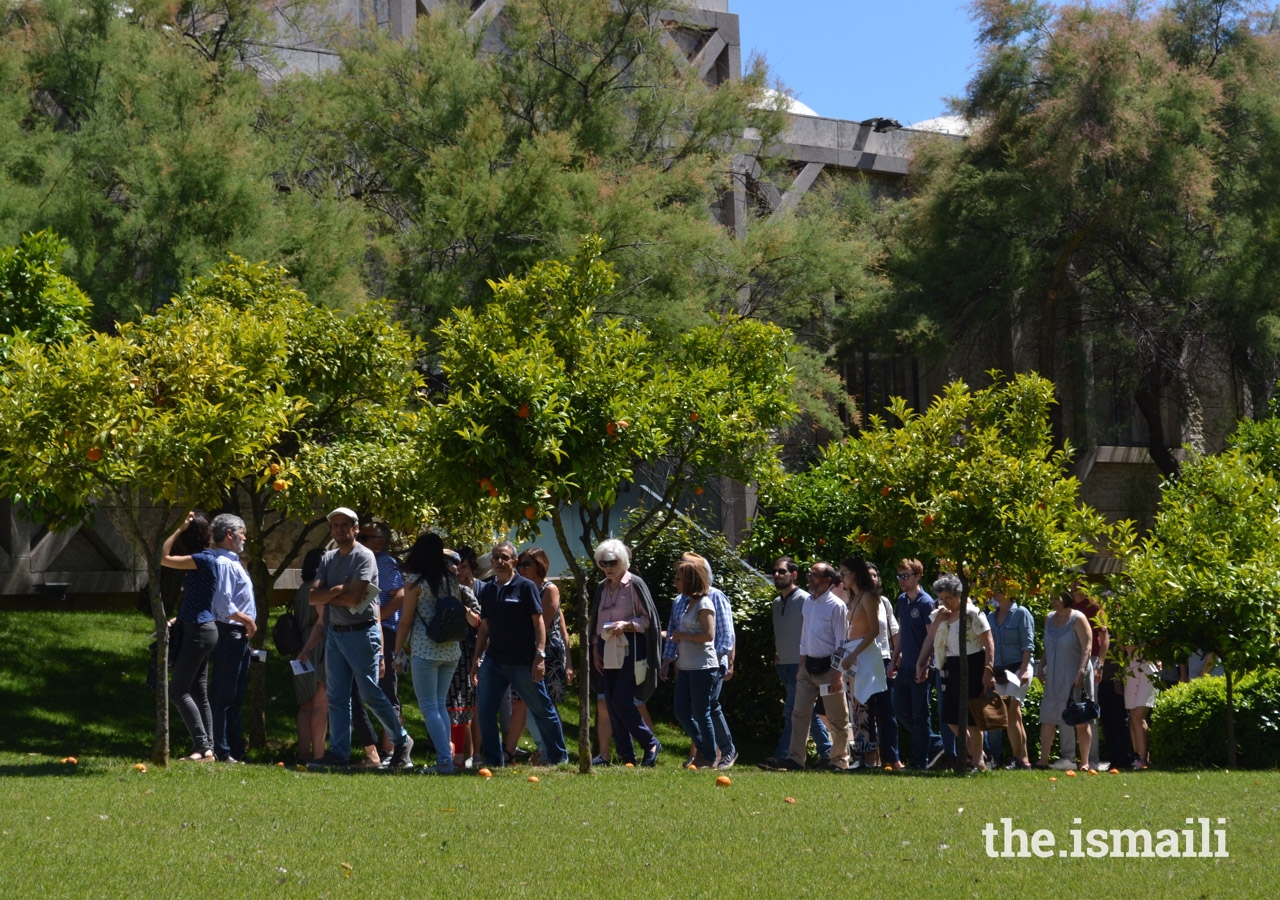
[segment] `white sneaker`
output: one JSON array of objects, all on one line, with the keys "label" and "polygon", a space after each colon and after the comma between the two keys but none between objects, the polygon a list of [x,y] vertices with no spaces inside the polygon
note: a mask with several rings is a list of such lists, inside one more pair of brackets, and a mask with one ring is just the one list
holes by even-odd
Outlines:
[{"label": "white sneaker", "polygon": [[1097,771],[1102,772],[1106,772],[1111,768],[1111,764],[1108,762],[1100,762],[1097,766]]},{"label": "white sneaker", "polygon": [[1063,771],[1074,771],[1076,767],[1072,760],[1065,758],[1059,758],[1059,759],[1050,764],[1050,768]]}]

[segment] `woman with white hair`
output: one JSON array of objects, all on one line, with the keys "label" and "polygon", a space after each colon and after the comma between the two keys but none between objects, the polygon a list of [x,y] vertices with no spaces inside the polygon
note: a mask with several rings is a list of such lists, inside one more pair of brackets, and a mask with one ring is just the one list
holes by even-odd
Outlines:
[{"label": "woman with white hair", "polygon": [[[959,647],[959,627],[963,589],[960,579],[953,574],[943,574],[933,583],[933,593],[940,603],[932,614],[930,628],[917,662],[917,682],[924,682],[928,677],[930,655],[946,663],[940,667],[943,674],[942,701],[943,722],[958,736],[961,714],[967,716],[968,726],[970,768],[982,771],[987,769],[983,759],[982,733],[968,709],[968,701],[979,698],[994,685],[994,643],[989,623],[972,602],[965,602],[963,612],[966,617],[966,641],[963,650]],[[968,677],[967,697],[962,698],[958,689],[962,664],[967,667]]]},{"label": "woman with white hair", "polygon": [[656,671],[658,646],[651,632],[658,615],[649,590],[643,579],[629,570],[630,553],[620,540],[604,540],[595,550],[593,558],[605,577],[595,592],[590,630],[592,666],[603,678],[605,699],[616,749],[624,763],[636,764],[635,741],[644,749],[641,766],[654,767],[661,746],[635,706],[637,687],[647,680],[648,670]]}]

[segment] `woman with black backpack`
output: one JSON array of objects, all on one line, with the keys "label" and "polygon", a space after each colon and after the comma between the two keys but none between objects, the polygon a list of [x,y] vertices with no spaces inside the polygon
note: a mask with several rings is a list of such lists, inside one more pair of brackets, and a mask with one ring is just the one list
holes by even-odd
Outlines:
[{"label": "woman with black backpack", "polygon": [[428,733],[437,751],[436,766],[419,770],[425,774],[454,775],[455,769],[450,742],[450,720],[446,705],[448,690],[461,654],[459,640],[466,632],[466,610],[479,612],[479,606],[471,589],[460,586],[448,567],[439,535],[428,533],[420,536],[409,551],[402,568],[405,579],[405,591],[401,617],[396,636],[394,663],[398,671],[409,669]]}]

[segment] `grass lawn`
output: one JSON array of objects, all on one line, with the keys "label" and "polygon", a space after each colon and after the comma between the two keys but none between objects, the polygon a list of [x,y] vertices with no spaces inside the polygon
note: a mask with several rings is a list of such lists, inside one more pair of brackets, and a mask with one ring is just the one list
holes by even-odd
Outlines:
[{"label": "grass lawn", "polygon": [[[121,624],[121,616],[6,614],[0,617],[0,848],[0,897],[230,896],[521,896],[763,896],[844,895],[1013,897],[1065,893],[1073,896],[1274,897],[1280,874],[1280,774],[1273,772],[1169,772],[1069,777],[1059,773],[998,773],[984,776],[780,774],[737,768],[728,787],[716,787],[715,773],[678,770],[678,746],[654,771],[611,768],[588,777],[547,769],[499,770],[493,778],[299,772],[292,767],[183,764],[140,772],[133,765],[147,755],[150,708],[133,645],[150,630]],[[1191,829],[1185,818],[1206,817],[1226,834],[1227,858],[1062,858],[1056,852],[1071,848],[1071,829]],[[1001,830],[994,849],[1003,850],[1002,817],[1013,817],[1013,828],[1052,831],[1057,843],[1050,858],[988,858],[983,830],[989,822]],[[58,757],[73,752],[80,764],[62,765]],[[287,713],[291,695],[275,704]]]}]

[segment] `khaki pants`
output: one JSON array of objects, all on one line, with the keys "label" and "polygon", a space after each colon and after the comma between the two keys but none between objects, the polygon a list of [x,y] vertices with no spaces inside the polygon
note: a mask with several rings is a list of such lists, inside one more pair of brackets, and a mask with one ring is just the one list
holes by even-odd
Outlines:
[{"label": "khaki pants", "polygon": [[[814,703],[820,697],[820,685],[831,682],[835,670],[816,677],[807,671],[802,657],[796,676],[796,697],[792,712],[792,732],[788,758],[803,766],[806,759],[806,749],[809,733],[809,722]],[[853,738],[845,696],[842,688],[821,698],[829,722],[832,747],[830,758],[831,762],[841,768],[847,768],[849,759],[849,748]]]}]

